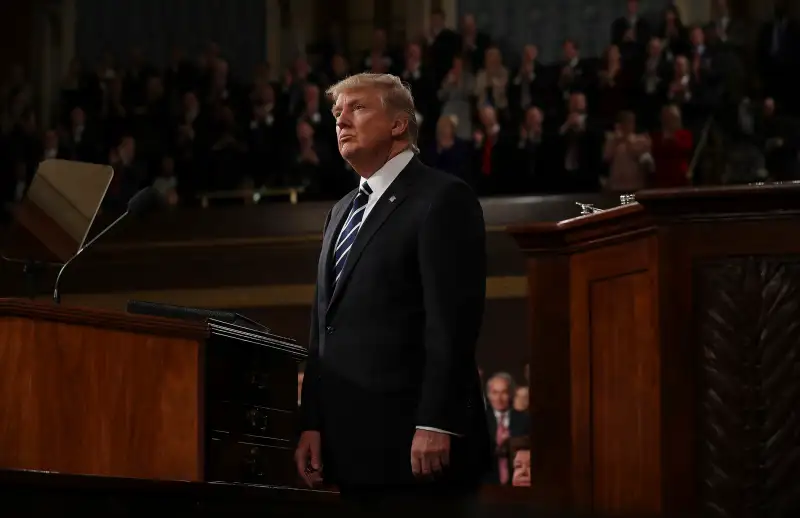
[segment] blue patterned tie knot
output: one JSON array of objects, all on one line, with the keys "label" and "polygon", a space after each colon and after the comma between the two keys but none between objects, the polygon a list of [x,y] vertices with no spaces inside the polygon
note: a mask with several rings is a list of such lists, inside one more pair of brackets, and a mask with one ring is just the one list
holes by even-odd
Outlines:
[{"label": "blue patterned tie knot", "polygon": [[365,209],[370,195],[372,194],[372,190],[365,181],[361,186],[352,203],[351,209],[338,237],[334,250],[334,261],[333,274],[334,276],[333,287],[335,287],[344,268],[348,256],[362,223]]}]

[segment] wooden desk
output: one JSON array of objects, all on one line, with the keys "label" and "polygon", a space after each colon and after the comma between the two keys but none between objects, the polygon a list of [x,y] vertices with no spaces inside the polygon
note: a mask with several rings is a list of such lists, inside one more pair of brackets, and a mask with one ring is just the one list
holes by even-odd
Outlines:
[{"label": "wooden desk", "polygon": [[537,424],[532,431],[532,485],[551,484],[554,490],[547,498],[550,503],[589,512],[662,514],[706,511],[725,517],[777,516],[800,507],[800,276],[800,184],[745,187],[661,190],[636,193],[637,203],[553,224],[531,224],[510,229],[527,256],[531,324],[530,405]]},{"label": "wooden desk", "polygon": [[219,322],[199,323],[0,298],[0,469],[41,470],[65,473],[164,480],[251,482],[290,485],[296,480],[294,462],[297,362],[306,357],[304,348],[257,331]]}]

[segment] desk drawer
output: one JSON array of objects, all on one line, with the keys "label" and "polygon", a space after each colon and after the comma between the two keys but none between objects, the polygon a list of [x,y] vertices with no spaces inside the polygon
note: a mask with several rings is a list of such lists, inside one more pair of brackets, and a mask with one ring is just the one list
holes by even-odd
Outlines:
[{"label": "desk drawer", "polygon": [[224,437],[212,437],[209,442],[208,449],[206,481],[238,482],[255,484],[268,485],[298,486],[298,478],[294,464],[294,447],[290,445],[283,446],[267,444],[263,442],[234,441]]},{"label": "desk drawer", "polygon": [[256,405],[250,405],[227,401],[209,401],[207,413],[208,426],[211,431],[224,431],[236,436],[257,437],[282,441],[293,442],[296,434],[296,413],[284,410],[279,410]]},{"label": "desk drawer", "polygon": [[206,397],[210,400],[221,400],[234,401],[283,410],[295,411],[297,407],[297,363],[291,357],[283,356],[267,350],[250,347],[231,348],[211,347],[208,352],[208,358],[206,364]]}]

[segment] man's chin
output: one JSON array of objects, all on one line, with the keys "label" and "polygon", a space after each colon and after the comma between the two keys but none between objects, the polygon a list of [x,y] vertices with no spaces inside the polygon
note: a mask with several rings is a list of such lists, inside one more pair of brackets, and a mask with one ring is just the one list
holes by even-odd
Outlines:
[{"label": "man's chin", "polygon": [[357,150],[355,146],[345,143],[339,147],[339,151],[340,149],[340,154],[344,159],[349,161],[350,158],[355,157]]}]

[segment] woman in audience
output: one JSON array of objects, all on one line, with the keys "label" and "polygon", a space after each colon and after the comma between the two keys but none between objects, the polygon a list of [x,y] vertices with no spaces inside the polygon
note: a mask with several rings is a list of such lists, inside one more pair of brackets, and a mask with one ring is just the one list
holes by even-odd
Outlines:
[{"label": "woman in audience", "polygon": [[680,109],[674,104],[663,106],[661,113],[661,130],[653,133],[652,138],[652,154],[654,162],[655,173],[653,177],[652,186],[658,188],[689,186],[690,181],[687,176],[693,152],[693,137],[690,131],[682,127],[682,121]]},{"label": "woman in audience", "polygon": [[423,162],[430,166],[452,174],[466,181],[468,180],[468,166],[467,159],[470,153],[470,148],[466,142],[456,136],[457,118],[452,115],[444,115],[439,118],[436,128],[436,143],[423,150],[422,156]]},{"label": "woman in audience", "polygon": [[596,104],[599,115],[609,127],[613,125],[615,117],[620,110],[627,108],[629,93],[629,82],[623,68],[623,62],[619,48],[615,45],[610,45],[604,53],[602,67],[598,74],[599,86]]},{"label": "woman in audience", "polygon": [[476,78],[476,89],[475,93],[479,107],[487,104],[493,106],[500,116],[504,119],[508,116],[508,103],[507,92],[509,75],[508,70],[503,64],[500,50],[494,46],[485,51],[485,67],[479,71]]},{"label": "woman in audience", "polygon": [[530,438],[526,436],[512,438],[510,442],[510,448],[512,457],[513,465],[512,486],[517,487],[531,487],[531,475]]},{"label": "woman in audience", "polygon": [[649,136],[636,133],[636,115],[632,112],[624,111],[619,114],[617,123],[614,131],[607,133],[603,156],[604,160],[609,164],[609,175],[605,186],[606,190],[614,192],[634,192],[645,187],[647,173],[652,163],[652,158],[650,154],[651,142]]},{"label": "woman in audience", "polygon": [[463,58],[455,57],[452,62],[452,66],[443,81],[437,95],[442,104],[442,115],[455,116],[456,124],[456,135],[460,138],[466,140],[472,137],[472,126],[471,122],[472,112],[472,101],[475,88],[475,77],[464,68]]},{"label": "woman in audience", "polygon": [[677,7],[673,6],[669,6],[665,9],[663,19],[658,31],[658,35],[662,40],[662,46],[668,61],[673,61],[677,55],[686,55],[689,51],[688,32],[682,21]]},{"label": "woman in audience", "polygon": [[514,409],[521,412],[527,412],[529,405],[529,388],[526,386],[518,386],[514,395],[513,406]]}]

